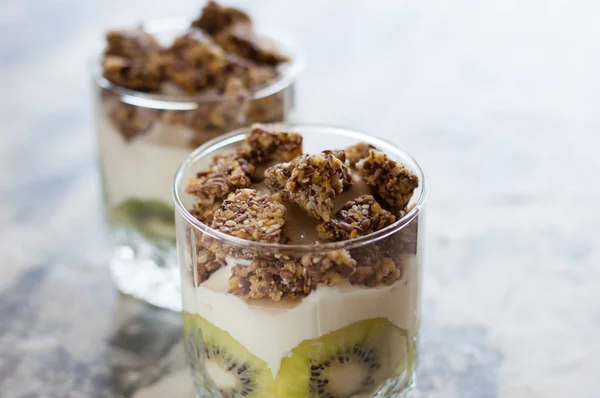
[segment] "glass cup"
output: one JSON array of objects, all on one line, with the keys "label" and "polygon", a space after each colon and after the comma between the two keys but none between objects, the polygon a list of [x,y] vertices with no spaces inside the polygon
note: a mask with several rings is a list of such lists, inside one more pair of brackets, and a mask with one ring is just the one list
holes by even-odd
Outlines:
[{"label": "glass cup", "polygon": [[[114,84],[102,77],[100,62],[95,59],[93,67],[95,118],[106,219],[114,241],[114,254],[110,263],[113,278],[121,291],[160,307],[177,311],[181,309],[179,274],[177,268],[175,249],[175,223],[171,195],[173,177],[178,166],[197,146],[228,131],[258,122],[270,122],[287,121],[293,108],[294,84],[303,62],[301,54],[282,33],[259,32],[275,44],[293,60],[282,66],[280,76],[267,86],[244,96],[199,97],[138,92]],[[144,29],[166,45],[190,25],[182,20],[163,20],[146,23]]]},{"label": "glass cup", "polygon": [[[417,355],[417,340],[420,322],[422,213],[427,193],[426,179],[420,167],[412,157],[392,144],[365,134],[338,128],[299,125],[291,127],[292,131],[302,133],[305,153],[315,153],[328,149],[343,148],[361,141],[373,145],[414,172],[419,177],[419,185],[412,198],[408,213],[391,225],[374,233],[347,241],[309,245],[268,244],[244,240],[215,231],[197,220],[188,212],[195,199],[184,191],[189,178],[207,167],[213,155],[235,148],[245,137],[248,129],[241,129],[208,142],[193,152],[181,165],[176,175],[173,191],[176,213],[177,246],[182,282],[185,349],[192,370],[197,397],[408,397],[413,389]],[[353,285],[352,277],[333,286],[320,285],[303,299],[243,299],[228,292],[232,267],[252,267],[256,264],[272,267],[267,276],[256,273],[255,277],[276,284],[290,268],[297,275],[307,276],[312,263],[337,256],[349,256],[356,261],[356,271],[363,265],[372,272],[381,272],[390,265],[397,273],[391,283]],[[206,269],[215,271],[206,279]]]}]

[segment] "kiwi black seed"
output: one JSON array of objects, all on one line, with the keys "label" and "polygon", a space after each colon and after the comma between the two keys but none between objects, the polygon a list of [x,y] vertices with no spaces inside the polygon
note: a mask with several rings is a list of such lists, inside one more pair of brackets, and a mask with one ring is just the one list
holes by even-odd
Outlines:
[{"label": "kiwi black seed", "polygon": [[301,398],[345,398],[364,393],[373,393],[388,379],[407,369],[407,345],[406,332],[398,328],[382,317],[358,322],[313,340],[304,341],[292,351],[292,355],[283,360],[275,382],[278,397]]},{"label": "kiwi black seed", "polygon": [[192,362],[199,362],[202,366],[196,366],[192,363],[192,368],[197,372],[196,379],[206,388],[214,393],[219,392],[221,398],[237,398],[241,397],[250,398],[268,397],[272,396],[270,392],[273,384],[273,376],[266,363],[252,354],[228,333],[211,324],[199,316],[184,313],[186,328],[188,334],[195,330],[202,331],[198,336],[203,349],[198,358],[192,358]]}]

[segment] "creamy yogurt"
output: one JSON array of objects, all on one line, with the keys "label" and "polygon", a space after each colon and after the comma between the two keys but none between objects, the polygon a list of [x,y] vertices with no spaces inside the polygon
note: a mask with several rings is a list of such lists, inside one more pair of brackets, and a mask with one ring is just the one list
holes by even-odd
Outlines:
[{"label": "creamy yogurt", "polygon": [[158,200],[168,205],[172,205],[171,190],[175,173],[178,167],[192,150],[185,147],[185,142],[189,142],[189,135],[193,133],[187,127],[158,122],[154,123],[150,130],[143,135],[128,141],[111,125],[107,117],[101,114],[97,121],[97,127],[99,154],[105,192],[108,202],[112,205],[117,205],[129,199]]},{"label": "creamy yogurt", "polygon": [[403,278],[390,286],[371,287],[353,286],[346,282],[332,287],[322,285],[302,300],[284,300],[277,302],[268,299],[254,300],[250,303],[227,292],[229,278],[233,261],[226,267],[220,269],[198,287],[194,287],[188,271],[182,271],[183,311],[199,315],[217,327],[226,331],[253,354],[267,363],[275,378],[282,359],[290,354],[291,350],[305,340],[314,339],[359,321],[379,317],[387,318],[393,324],[408,331],[408,337],[412,339],[418,326],[416,313],[418,294],[418,282],[417,265],[412,256],[412,262],[407,258]]}]

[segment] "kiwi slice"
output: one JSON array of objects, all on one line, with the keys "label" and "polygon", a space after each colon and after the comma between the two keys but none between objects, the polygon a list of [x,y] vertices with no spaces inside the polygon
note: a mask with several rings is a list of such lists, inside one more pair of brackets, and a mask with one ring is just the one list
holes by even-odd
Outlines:
[{"label": "kiwi slice", "polygon": [[173,207],[165,204],[157,200],[147,200],[131,199],[116,207],[111,210],[111,219],[115,222],[121,223],[140,232],[144,236],[149,239],[156,240],[166,240],[173,243],[175,239],[175,220]]},{"label": "kiwi slice", "polygon": [[361,394],[373,393],[386,379],[399,376],[410,371],[409,349],[406,331],[396,327],[384,318],[376,318],[358,322],[313,340],[306,340],[293,349],[291,355],[283,359],[275,383],[276,397],[305,398],[346,398]]},{"label": "kiwi slice", "polygon": [[272,373],[266,362],[253,355],[242,345],[232,338],[230,334],[213,325],[200,316],[184,312],[184,327],[186,338],[187,350],[196,381],[216,396],[224,398],[257,398],[272,397],[273,378]]}]

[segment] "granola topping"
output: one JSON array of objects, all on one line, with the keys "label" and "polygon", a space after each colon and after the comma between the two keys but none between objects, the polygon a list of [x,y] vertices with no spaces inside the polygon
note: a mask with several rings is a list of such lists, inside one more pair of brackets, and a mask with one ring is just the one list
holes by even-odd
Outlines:
[{"label": "granola topping", "polygon": [[[366,144],[360,143],[344,150],[328,150],[312,155],[302,153],[302,135],[291,132],[281,125],[267,125],[255,124],[250,130],[245,140],[234,151],[217,154],[208,170],[199,172],[187,187],[187,192],[196,196],[197,200],[191,211],[196,218],[223,233],[251,241],[275,244],[318,244],[322,242],[343,241],[367,235],[389,226],[404,214],[405,207],[419,181],[408,169]],[[339,249],[294,256],[286,254],[267,253],[248,247],[240,247],[211,238],[203,242],[210,250],[203,262],[209,264],[203,274],[209,275],[225,259],[234,263],[229,270],[229,292],[245,299],[261,299],[278,300],[304,297],[321,286],[336,286],[342,282],[370,287],[392,284],[402,278],[406,256],[416,256],[416,228],[408,226],[401,231],[371,244],[351,250]],[[265,164],[273,164],[265,169]]]},{"label": "granola topping", "polygon": [[106,89],[101,94],[107,108],[106,113],[120,133],[128,140],[134,139],[155,123],[177,124],[189,127],[194,134],[184,146],[195,147],[216,136],[254,122],[269,122],[282,121],[285,117],[283,91],[255,100],[250,98],[253,92],[275,81],[281,73],[281,65],[290,62],[290,58],[282,54],[264,38],[256,34],[250,17],[243,11],[230,7],[222,6],[211,0],[204,8],[199,18],[192,22],[187,31],[175,38],[171,44],[164,46],[141,27],[129,30],[109,31],[106,35],[106,47],[101,64],[103,77],[116,85],[143,92],[156,93],[178,97],[193,96],[194,101],[199,98],[196,109],[184,110],[168,110],[144,112],[143,107],[124,104],[118,94]]}]

